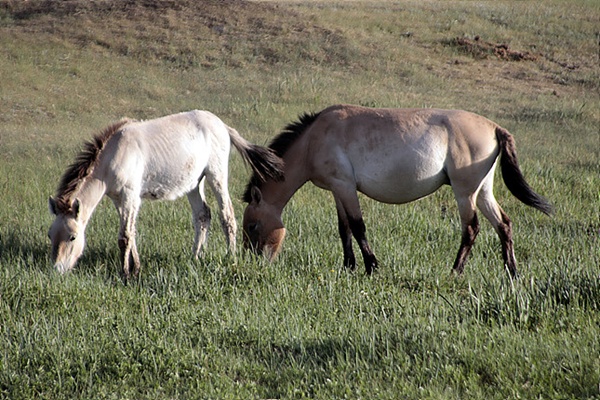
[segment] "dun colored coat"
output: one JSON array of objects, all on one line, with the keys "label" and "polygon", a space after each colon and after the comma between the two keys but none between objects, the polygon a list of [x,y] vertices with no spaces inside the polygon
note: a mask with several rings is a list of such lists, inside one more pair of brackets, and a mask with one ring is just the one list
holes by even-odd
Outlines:
[{"label": "dun colored coat", "polygon": [[515,142],[509,132],[484,117],[466,111],[429,109],[378,109],[347,105],[336,105],[314,114],[304,114],[299,121],[287,126],[283,132],[272,141],[270,148],[284,160],[284,180],[269,179],[263,182],[256,175],[248,184],[244,197],[248,204],[244,213],[243,225],[245,245],[272,258],[278,253],[285,235],[285,229],[281,218],[282,210],[296,191],[308,181],[321,188],[332,192],[335,200],[345,265],[354,269],[356,262],[352,247],[352,236],[358,242],[368,275],[378,266],[377,260],[368,243],[357,191],[380,202],[398,204],[411,202],[433,193],[443,185],[451,185],[458,205],[462,227],[462,238],[453,269],[458,273],[463,273],[464,265],[479,230],[476,208],[491,222],[501,241],[504,263],[513,277],[517,275],[511,221],[496,201],[493,192],[494,169],[499,158],[504,181],[512,194],[524,203],[550,215],[552,211],[550,204],[532,190],[523,177],[517,161]]}]

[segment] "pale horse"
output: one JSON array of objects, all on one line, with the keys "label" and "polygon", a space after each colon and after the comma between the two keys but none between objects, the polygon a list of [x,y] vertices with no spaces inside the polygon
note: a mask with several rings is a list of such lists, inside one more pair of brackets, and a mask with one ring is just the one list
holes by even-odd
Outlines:
[{"label": "pale horse", "polygon": [[205,242],[211,218],[210,210],[205,200],[204,184],[206,180],[214,193],[219,206],[219,212],[229,251],[235,251],[237,228],[232,204],[228,191],[228,163],[231,143],[235,147],[257,176],[277,180],[281,178],[282,161],[266,148],[250,143],[211,112],[195,110],[146,121],[123,120],[110,126],[87,143],[72,165],[64,173],[55,196],[49,198],[49,208],[55,219],[49,230],[54,266],[61,274],[72,269],[83,252],[85,243],[85,230],[92,214],[105,194],[112,200],[120,217],[120,229],[118,238],[124,278],[139,275],[140,264],[135,237],[135,222],[143,199],[158,200],[174,200],[186,194],[191,206],[195,231],[193,255],[198,257]]}]

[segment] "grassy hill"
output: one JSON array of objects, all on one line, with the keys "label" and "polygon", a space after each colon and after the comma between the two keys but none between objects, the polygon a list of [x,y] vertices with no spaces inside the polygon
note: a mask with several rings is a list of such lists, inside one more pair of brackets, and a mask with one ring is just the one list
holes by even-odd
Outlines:
[{"label": "grassy hill", "polygon": [[[598,398],[600,377],[600,266],[600,5],[595,1],[500,2],[396,1],[298,1],[0,0],[0,398],[259,398],[488,398]],[[308,184],[292,199],[283,216],[289,234],[280,258],[272,264],[239,251],[235,259],[226,255],[223,235],[214,221],[204,259],[195,262],[190,256],[193,233],[186,199],[171,203],[144,203],[138,224],[138,242],[142,264],[141,282],[126,286],[120,281],[117,241],[118,219],[110,201],[103,201],[88,227],[86,252],[74,272],[61,277],[52,270],[46,233],[51,221],[46,202],[84,141],[122,116],[145,119],[194,108],[211,110],[253,142],[263,144],[304,111],[317,111],[336,102],[386,107],[433,107],[466,109],[493,119],[515,134],[522,169],[529,183],[556,206],[556,215],[550,219],[526,207],[511,196],[498,176],[496,197],[514,221],[516,254],[522,279],[513,282],[503,270],[498,238],[485,220],[463,278],[448,273],[460,239],[458,215],[450,187],[409,205],[389,206],[361,197],[370,241],[382,265],[379,273],[371,278],[344,270],[332,196]],[[244,205],[239,199],[249,174],[237,155],[232,152],[230,188],[239,222]]]}]

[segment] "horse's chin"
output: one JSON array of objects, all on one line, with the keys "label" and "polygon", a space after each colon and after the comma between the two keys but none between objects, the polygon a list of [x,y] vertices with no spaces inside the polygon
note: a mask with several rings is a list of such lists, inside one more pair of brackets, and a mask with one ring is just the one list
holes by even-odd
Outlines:
[{"label": "horse's chin", "polygon": [[54,265],[55,270],[61,274],[65,274],[71,271],[75,266],[79,258],[79,256],[72,255],[63,259],[60,261],[56,261]]},{"label": "horse's chin", "polygon": [[71,263],[70,260],[66,260],[68,261],[59,262],[55,263],[54,267],[61,275],[70,272],[73,268],[75,263]]},{"label": "horse's chin", "polygon": [[274,230],[270,233],[264,245],[262,253],[269,261],[273,261],[277,256],[281,250],[282,244],[286,233],[286,229],[282,227]]}]

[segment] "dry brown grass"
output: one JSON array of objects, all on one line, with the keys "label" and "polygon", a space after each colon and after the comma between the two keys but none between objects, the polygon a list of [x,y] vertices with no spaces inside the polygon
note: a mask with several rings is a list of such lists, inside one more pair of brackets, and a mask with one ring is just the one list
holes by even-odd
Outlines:
[{"label": "dry brown grass", "polygon": [[[386,71],[401,78],[414,73],[413,68],[423,68],[435,75],[450,79],[460,87],[475,87],[483,83],[506,85],[516,91],[542,89],[550,93],[575,95],[580,90],[600,90],[598,67],[600,60],[597,38],[590,31],[599,18],[585,15],[587,7],[556,3],[554,12],[536,16],[536,8],[528,4],[483,3],[449,4],[442,2],[338,2],[326,9],[317,1],[258,2],[241,0],[177,1],[128,0],[68,1],[51,0],[31,1],[0,0],[1,29],[7,34],[37,36],[46,40],[131,58],[147,63],[165,63],[176,69],[229,67],[233,68],[256,67],[267,69],[274,65],[294,64],[300,69],[306,64],[346,69],[358,72]],[[540,26],[530,31],[524,36],[521,28],[528,24]],[[582,35],[590,36],[586,41],[579,40]]]},{"label": "dry brown grass", "polygon": [[[108,0],[95,2],[46,0],[32,2],[2,1],[0,7],[12,20],[12,31],[46,36],[51,40],[59,40],[81,47],[90,47],[119,55],[134,57],[145,62],[166,62],[177,68],[203,67],[212,68],[224,65],[231,67],[242,67],[248,62],[269,64],[293,61],[299,57],[308,61],[327,62],[344,64],[350,62],[348,58],[336,56],[344,52],[333,49],[344,45],[344,38],[332,30],[317,26],[293,13],[274,5],[246,1],[226,0],[192,1]],[[298,50],[290,53],[290,47]]]}]

